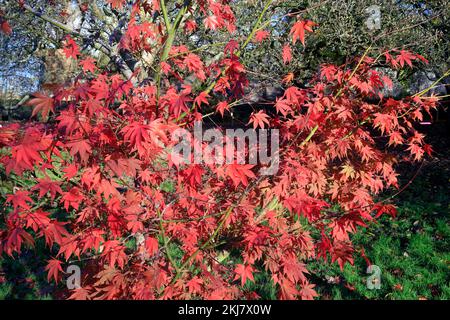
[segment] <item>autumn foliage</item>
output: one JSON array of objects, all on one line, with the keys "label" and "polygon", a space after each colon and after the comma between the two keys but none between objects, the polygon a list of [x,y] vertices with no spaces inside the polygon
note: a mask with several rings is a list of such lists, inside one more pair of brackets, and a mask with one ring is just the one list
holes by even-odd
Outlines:
[{"label": "autumn foliage", "polygon": [[[399,100],[383,96],[382,90],[392,86],[392,80],[375,70],[372,65],[380,64],[396,69],[427,62],[422,56],[404,51],[389,51],[373,59],[368,51],[342,65],[323,65],[315,77],[302,87],[296,85],[294,73],[284,77],[284,94],[275,101],[272,111],[256,110],[250,115],[249,128],[275,128],[280,130],[280,165],[276,176],[261,176],[258,165],[176,165],[170,157],[171,135],[177,128],[191,128],[195,120],[201,120],[207,108],[213,108],[217,115],[227,116],[249,84],[245,63],[240,57],[245,39],[233,39],[236,18],[227,1],[192,1],[198,9],[178,8],[190,12],[179,31],[180,23],[165,21],[160,1],[134,3],[128,27],[121,40],[121,47],[137,55],[147,52],[157,56],[154,79],[137,82],[139,69],[128,79],[118,72],[98,68],[95,58],[83,51],[76,37],[67,36],[61,44],[68,59],[77,59],[79,66],[79,75],[53,92],[36,93],[28,103],[33,109],[33,117],[27,123],[5,125],[0,128],[1,163],[9,177],[21,177],[32,183],[32,187],[18,185],[14,193],[7,197],[0,224],[0,253],[13,256],[42,238],[48,247],[48,281],[62,281],[67,264],[79,261],[83,271],[81,287],[67,294],[74,299],[253,299],[259,296],[247,288],[257,273],[267,272],[281,299],[312,299],[318,295],[309,279],[308,262],[322,258],[342,267],[364,251],[352,245],[351,233],[383,214],[395,215],[395,208],[387,201],[376,200],[379,193],[388,188],[400,188],[396,166],[400,161],[418,161],[432,151],[413,125],[435,106],[436,100],[418,95]],[[198,54],[172,38],[175,32],[195,33],[198,20],[209,30],[227,30],[231,35],[220,60],[208,63]],[[295,58],[291,46],[308,46],[308,38],[319,26],[299,15],[291,26],[290,43],[283,43],[279,58],[287,65]],[[271,37],[270,32],[254,29],[255,45]],[[158,11],[162,14],[153,22],[143,21],[139,14]],[[115,10],[124,10],[125,1],[109,0]],[[199,90],[183,80],[193,76],[201,85]]]}]

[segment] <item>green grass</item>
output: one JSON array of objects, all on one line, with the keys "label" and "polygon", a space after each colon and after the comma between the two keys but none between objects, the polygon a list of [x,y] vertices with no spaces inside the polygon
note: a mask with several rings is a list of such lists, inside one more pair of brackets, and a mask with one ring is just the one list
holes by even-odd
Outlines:
[{"label": "green grass", "polygon": [[323,299],[397,299],[401,300],[420,299],[450,299],[450,244],[449,169],[447,165],[440,167],[430,164],[414,181],[409,188],[402,192],[396,200],[398,208],[398,214],[396,218],[384,216],[376,223],[371,224],[367,229],[361,230],[353,236],[353,241],[357,247],[363,247],[367,256],[372,264],[378,266],[381,270],[381,289],[368,289],[366,281],[370,274],[366,274],[367,262],[361,257],[357,257],[353,266],[347,264],[342,272],[336,264],[322,263],[316,262],[312,264],[313,282],[317,283],[317,289]]}]

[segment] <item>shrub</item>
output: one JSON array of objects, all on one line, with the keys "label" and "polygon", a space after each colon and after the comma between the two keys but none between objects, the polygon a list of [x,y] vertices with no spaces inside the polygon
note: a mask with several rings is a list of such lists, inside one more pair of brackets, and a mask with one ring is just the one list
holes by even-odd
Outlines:
[{"label": "shrub", "polygon": [[[127,29],[121,40],[121,48],[135,55],[150,54],[157,58],[152,66],[142,66],[126,77],[118,71],[99,68],[94,58],[80,48],[76,37],[67,36],[62,44],[67,58],[77,60],[81,70],[71,83],[60,86],[51,93],[39,92],[29,101],[35,121],[0,128],[0,142],[6,152],[1,161],[10,179],[23,179],[6,198],[0,233],[0,252],[11,256],[20,254],[23,246],[33,246],[36,238],[44,238],[48,249],[48,280],[59,282],[69,261],[79,260],[83,267],[81,286],[70,293],[72,299],[160,299],[213,298],[220,299],[257,298],[259,294],[246,284],[264,273],[281,299],[312,299],[318,295],[308,277],[308,263],[318,259],[329,259],[343,268],[346,263],[352,263],[357,252],[350,239],[351,234],[383,214],[395,215],[395,207],[387,202],[375,203],[374,196],[387,188],[398,187],[395,165],[400,161],[418,161],[432,150],[412,125],[435,105],[435,99],[417,95],[398,100],[383,96],[382,90],[391,85],[391,80],[373,69],[378,63],[394,68],[408,68],[426,61],[422,56],[405,51],[389,51],[375,58],[370,58],[370,49],[340,66],[324,65],[318,74],[302,87],[293,83],[295,76],[290,74],[284,79],[284,92],[270,110],[253,110],[249,122],[255,130],[269,127],[280,131],[278,172],[274,175],[260,175],[261,164],[177,164],[170,151],[176,144],[171,134],[182,128],[192,129],[194,122],[208,116],[203,110],[208,106],[223,117],[236,106],[248,83],[246,67],[240,59],[241,50],[255,38],[254,46],[270,35],[261,31],[263,12],[246,40],[233,39],[235,17],[227,1],[188,1],[176,9],[177,17],[171,22],[163,2],[138,3],[133,6]],[[191,49],[176,41],[182,21],[186,32],[195,32],[195,21],[203,21],[206,30],[229,30],[230,37],[219,60],[207,63]],[[292,59],[289,46],[306,45],[307,35],[319,27],[299,15],[291,26],[291,38],[279,58],[288,63]],[[110,1],[117,11],[122,9],[124,1]],[[142,80],[140,73],[143,69],[152,76]],[[162,13],[147,20],[143,17],[155,12]]]}]

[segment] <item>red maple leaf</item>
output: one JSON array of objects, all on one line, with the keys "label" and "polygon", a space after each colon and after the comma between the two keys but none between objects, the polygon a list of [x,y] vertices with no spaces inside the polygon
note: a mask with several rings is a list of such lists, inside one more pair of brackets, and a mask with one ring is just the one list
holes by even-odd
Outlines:
[{"label": "red maple leaf", "polygon": [[221,101],[223,102],[218,103],[216,107],[216,112],[219,112],[222,116],[223,118],[225,110],[229,111],[229,107],[230,108],[227,102],[225,101]]},{"label": "red maple leaf", "polygon": [[145,248],[147,252],[150,256],[154,256],[158,251],[158,242],[155,238],[151,237],[148,237],[145,241]]},{"label": "red maple leaf", "polygon": [[88,289],[86,288],[76,288],[75,290],[74,288],[72,295],[68,298],[71,300],[90,300],[90,293]]},{"label": "red maple leaf", "polygon": [[305,282],[306,278],[303,274],[308,273],[308,271],[303,263],[298,262],[296,257],[291,257],[286,259],[283,263],[283,272],[287,278],[291,281],[295,283],[301,280]]},{"label": "red maple leaf", "polygon": [[390,133],[391,129],[394,128],[397,120],[394,116],[388,114],[380,113],[375,113],[375,117],[373,121],[374,127],[375,128],[379,128],[383,134],[386,132]]},{"label": "red maple leaf", "polygon": [[61,199],[61,202],[64,202],[64,208],[68,211],[71,205],[74,209],[78,210],[80,203],[83,199],[84,198],[79,189],[75,187],[68,192],[64,193]]},{"label": "red maple leaf", "polygon": [[275,106],[277,112],[281,113],[284,116],[286,116],[290,111],[291,113],[292,109],[290,105],[287,101],[286,99],[277,99]]},{"label": "red maple leaf", "polygon": [[29,197],[30,192],[25,190],[18,190],[13,194],[8,196],[6,200],[6,203],[12,203],[13,207],[15,210],[20,207],[21,208],[27,210],[31,209],[31,206],[26,202],[33,203],[35,202]]},{"label": "red maple leaf", "polygon": [[150,139],[149,132],[149,126],[142,124],[138,122],[133,122],[128,125],[124,127],[121,131],[124,135],[125,141],[129,143],[133,148],[133,150],[138,150],[139,154],[145,151],[143,144]]},{"label": "red maple leaf", "polygon": [[46,119],[50,111],[54,112],[54,99],[43,94],[39,93],[35,93],[34,98],[30,99],[27,103],[28,106],[34,106],[33,112],[32,113],[32,117],[33,117],[40,112],[43,118]]},{"label": "red maple leaf", "polygon": [[236,51],[239,47],[239,43],[235,40],[230,40],[227,44],[224,49],[224,51],[225,55],[228,51],[230,54],[231,55],[233,55],[234,51]]},{"label": "red maple leaf", "polygon": [[187,282],[188,292],[191,294],[198,293],[196,292],[201,292],[202,288],[203,280],[196,276]]},{"label": "red maple leaf", "polygon": [[13,251],[20,253],[22,244],[25,241],[26,244],[30,246],[34,246],[34,241],[33,237],[29,233],[22,229],[23,228],[18,227],[13,229],[8,233],[6,242],[4,245],[4,250],[8,255],[12,256]]},{"label": "red maple leaf", "polygon": [[253,267],[249,265],[246,266],[242,264],[237,264],[237,265],[234,271],[235,271],[236,275],[234,279],[235,280],[241,279],[241,285],[244,286],[244,283],[245,285],[247,279],[248,279],[254,282],[253,272],[257,272],[253,269]]},{"label": "red maple leaf", "polygon": [[287,64],[291,62],[292,60],[292,51],[290,46],[288,45],[290,44],[285,44],[283,48],[282,55],[284,65],[285,64]]},{"label": "red maple leaf", "polygon": [[263,41],[265,39],[269,37],[270,33],[268,31],[264,30],[260,30],[255,33],[255,41],[259,43]]},{"label": "red maple leaf", "polygon": [[194,99],[194,105],[198,105],[196,106],[201,107],[201,104],[209,105],[208,99],[206,99],[210,97],[209,96],[207,92],[203,91]]},{"label": "red maple leaf", "polygon": [[195,20],[187,20],[185,23],[184,29],[186,33],[190,33],[194,32],[197,28],[197,22],[196,24]]},{"label": "red maple leaf", "polygon": [[403,68],[405,63],[409,65],[412,69],[412,60],[416,60],[416,56],[408,51],[402,50],[401,50],[399,55],[397,56],[396,60],[400,65]]},{"label": "red maple leaf", "polygon": [[69,36],[67,36],[64,45],[63,50],[67,58],[72,58],[77,59],[80,54],[80,52],[77,43]]},{"label": "red maple leaf", "polygon": [[312,32],[313,32],[313,29],[311,28],[317,24],[309,20],[305,20],[307,21],[299,21],[294,24],[291,29],[290,34],[292,34],[292,38],[294,45],[299,38],[302,43],[304,47],[305,44],[305,31]]},{"label": "red maple leaf", "polygon": [[60,186],[61,183],[57,181],[54,181],[48,178],[43,178],[45,179],[38,179],[38,184],[34,186],[31,190],[39,190],[39,198],[41,198],[48,192],[50,192],[51,199],[53,200],[56,196],[57,193],[62,194],[63,192]]},{"label": "red maple leaf", "polygon": [[40,164],[43,160],[40,154],[41,151],[47,149],[41,141],[38,130],[31,128],[26,131],[21,143],[13,147],[11,151],[12,153],[12,161],[8,165],[6,169],[8,174],[12,170],[17,173],[21,173],[25,169],[32,169],[36,164]]},{"label": "red maple leaf", "polygon": [[248,184],[248,179],[246,178],[255,178],[255,174],[250,169],[254,167],[254,165],[248,164],[237,164],[233,163],[235,164],[230,164],[225,167],[225,174],[229,176],[232,180],[234,184],[236,187],[241,183],[245,186],[249,185]]},{"label": "red maple leaf", "polygon": [[200,58],[196,55],[191,53],[191,54],[186,55],[186,56],[184,59],[184,63],[189,71],[192,72],[198,71],[198,70],[202,69],[203,65],[203,64]]},{"label": "red maple leaf", "polygon": [[60,278],[60,273],[64,272],[63,271],[61,264],[62,262],[56,259],[53,259],[49,260],[47,265],[45,269],[46,270],[48,271],[48,275],[47,278],[49,282],[52,278],[57,282],[58,282]]},{"label": "red maple leaf", "polygon": [[269,117],[263,110],[260,110],[260,111],[256,113],[252,113],[252,114],[248,123],[249,124],[253,123],[253,128],[255,129],[259,127],[263,129],[264,129],[265,124],[270,124],[269,119],[268,121]]},{"label": "red maple leaf", "polygon": [[104,247],[103,251],[102,256],[106,257],[109,262],[109,267],[113,267],[117,264],[122,270],[124,266],[127,259],[127,255],[125,253],[125,247],[117,240],[109,240],[104,243]]},{"label": "red maple leaf", "polygon": [[79,140],[71,142],[66,143],[67,147],[70,149],[70,153],[73,157],[77,154],[79,155],[81,160],[83,163],[87,162],[89,156],[92,152],[92,148],[90,144],[88,139],[82,139],[84,140]]},{"label": "red maple leaf", "polygon": [[302,300],[312,300],[319,295],[317,293],[313,288],[316,286],[313,284],[306,284],[304,285],[303,285],[299,292],[300,296],[301,296]]},{"label": "red maple leaf", "polygon": [[204,24],[206,28],[213,30],[217,29],[219,26],[220,25],[216,16],[215,15],[211,15],[204,19]]},{"label": "red maple leaf", "polygon": [[395,206],[391,204],[386,204],[378,203],[374,205],[373,210],[376,211],[375,219],[381,216],[383,214],[387,214],[395,218],[396,214],[397,214],[397,210]]},{"label": "red maple leaf", "polygon": [[80,61],[79,64],[82,68],[84,72],[88,72],[94,73],[96,69],[95,61],[93,58],[89,57],[88,57],[85,59]]}]

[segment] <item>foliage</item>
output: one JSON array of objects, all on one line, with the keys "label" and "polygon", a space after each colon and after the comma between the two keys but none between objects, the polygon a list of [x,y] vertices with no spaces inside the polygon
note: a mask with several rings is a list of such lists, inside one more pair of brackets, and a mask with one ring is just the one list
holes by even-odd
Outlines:
[{"label": "foliage", "polygon": [[[261,164],[176,164],[170,152],[177,142],[170,138],[177,128],[192,128],[194,121],[207,117],[202,107],[209,105],[222,114],[237,105],[248,84],[246,65],[241,56],[255,37],[260,41],[267,36],[258,32],[265,14],[273,1],[268,1],[247,37],[238,38],[236,20],[228,1],[187,1],[182,5],[167,7],[164,1],[133,2],[117,0],[108,2],[126,26],[117,47],[134,57],[151,56],[150,60],[131,71],[117,60],[117,69],[102,68],[80,44],[84,34],[71,32],[60,42],[64,54],[79,64],[79,75],[55,88],[52,93],[38,93],[30,102],[38,119],[24,124],[11,124],[0,128],[0,143],[5,148],[1,162],[9,179],[27,182],[16,186],[5,197],[0,232],[0,254],[17,257],[25,248],[44,242],[48,250],[46,269],[48,280],[58,282],[62,280],[65,267],[75,260],[85,261],[81,287],[70,292],[71,299],[161,299],[212,298],[218,299],[257,298],[258,294],[247,285],[258,280],[258,274],[266,273],[280,299],[312,299],[318,296],[309,274],[310,262],[321,259],[340,265],[353,264],[358,248],[353,245],[350,235],[385,215],[396,215],[395,207],[385,201],[376,202],[374,196],[387,188],[399,188],[396,163],[420,161],[433,151],[413,125],[436,105],[436,99],[419,94],[399,100],[385,97],[380,93],[392,80],[373,69],[378,62],[399,70],[426,63],[425,57],[403,50],[394,50],[371,58],[370,46],[361,56],[351,58],[342,65],[325,64],[302,88],[286,81],[283,95],[277,99],[273,110],[253,110],[249,123],[255,129],[267,127],[280,129],[279,173],[272,176],[260,175]],[[226,38],[221,57],[211,61],[200,56],[176,36],[181,33],[199,36],[206,31]],[[298,13],[290,28],[290,46],[308,45],[308,37],[318,26]],[[22,1],[18,2],[23,10],[33,10]],[[283,60],[281,49],[276,58]]]},{"label": "foliage", "polygon": [[448,168],[439,168],[435,163],[431,163],[415,180],[411,186],[397,200],[399,204],[398,217],[392,220],[384,218],[370,228],[358,232],[354,238],[355,243],[366,248],[366,254],[371,263],[377,265],[381,268],[381,290],[369,290],[365,282],[368,276],[366,272],[367,262],[361,257],[355,261],[355,266],[346,266],[343,272],[329,265],[316,264],[313,269],[318,278],[322,279],[319,291],[325,297],[336,299],[357,299],[361,298],[378,299],[449,299],[450,293],[448,284],[450,275],[449,267],[450,259],[449,251],[450,243],[448,182],[449,178]]}]

